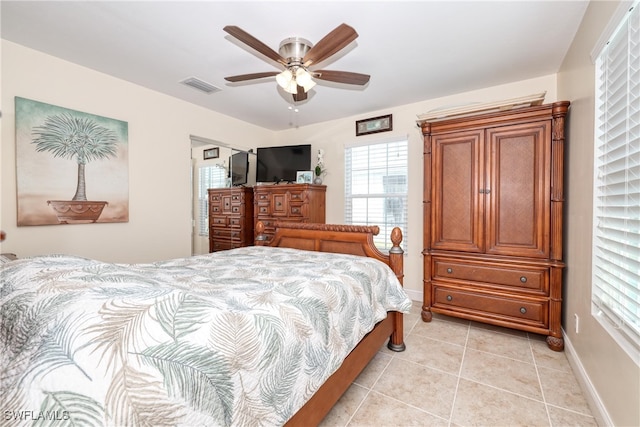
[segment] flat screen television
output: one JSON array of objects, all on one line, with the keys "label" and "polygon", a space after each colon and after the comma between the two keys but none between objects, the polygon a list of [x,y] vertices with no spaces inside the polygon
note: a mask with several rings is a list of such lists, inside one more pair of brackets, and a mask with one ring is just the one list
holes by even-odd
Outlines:
[{"label": "flat screen television", "polygon": [[311,144],[304,145],[284,146],[257,148],[257,174],[256,178],[257,182],[278,182],[283,181],[292,182],[296,182],[298,171],[307,171],[311,170]]},{"label": "flat screen television", "polygon": [[248,180],[249,160],[248,153],[244,152],[233,153],[229,160],[230,166],[231,185],[236,186],[247,184]]}]

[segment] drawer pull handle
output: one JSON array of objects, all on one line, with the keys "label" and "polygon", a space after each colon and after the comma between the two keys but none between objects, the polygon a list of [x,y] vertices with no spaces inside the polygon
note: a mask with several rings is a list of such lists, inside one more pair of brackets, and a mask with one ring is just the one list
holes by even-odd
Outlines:
[{"label": "drawer pull handle", "polygon": [[447,301],[452,301],[453,297],[451,295],[447,295],[447,298],[446,296]]},{"label": "drawer pull handle", "polygon": [[447,268],[447,273],[451,274],[453,272],[452,268]]},{"label": "drawer pull handle", "polygon": [[522,314],[526,314],[527,310],[525,307],[522,307],[521,306],[520,311]]},{"label": "drawer pull handle", "polygon": [[279,207],[283,205],[282,204],[281,202],[277,202],[277,206]]},{"label": "drawer pull handle", "polygon": [[520,281],[523,283],[526,283],[527,282],[527,278],[525,276],[521,276],[523,277],[520,277]]}]

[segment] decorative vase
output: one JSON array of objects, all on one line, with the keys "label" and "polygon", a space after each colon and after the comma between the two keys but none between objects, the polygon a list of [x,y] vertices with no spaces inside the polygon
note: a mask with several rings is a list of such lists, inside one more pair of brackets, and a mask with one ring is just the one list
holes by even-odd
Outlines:
[{"label": "decorative vase", "polygon": [[323,181],[321,177],[320,176],[316,176],[313,181],[314,184],[318,185],[322,184]]}]

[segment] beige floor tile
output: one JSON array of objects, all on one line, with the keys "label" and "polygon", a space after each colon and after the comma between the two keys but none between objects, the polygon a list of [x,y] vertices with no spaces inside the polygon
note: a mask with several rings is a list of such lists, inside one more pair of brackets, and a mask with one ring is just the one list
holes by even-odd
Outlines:
[{"label": "beige floor tile", "polygon": [[378,352],[356,379],[354,383],[367,388],[372,388],[375,383],[389,364],[392,358],[393,357],[382,352]]},{"label": "beige floor tile", "polygon": [[455,375],[459,374],[465,347],[458,345],[431,339],[413,334],[405,338],[407,348],[404,352],[396,353],[396,358],[410,361],[422,365],[447,372]]},{"label": "beige floor tile", "polygon": [[340,426],[346,426],[348,422],[362,403],[370,390],[354,384],[348,389],[332,409],[322,421],[319,426],[321,427]]},{"label": "beige floor tile", "polygon": [[403,316],[404,328],[404,332],[405,336],[409,335],[416,325],[420,323],[423,323],[421,319],[420,314],[416,314],[412,313],[410,314],[404,314]]},{"label": "beige floor tile", "polygon": [[398,358],[394,358],[375,385],[373,390],[440,417],[448,419],[453,402],[457,381],[457,376],[439,371]]},{"label": "beige floor tile", "polygon": [[354,427],[364,427],[383,426],[387,427],[400,426],[439,426],[448,427],[448,420],[442,419],[401,402],[387,397],[379,393],[371,392],[367,397],[350,422],[347,426]]},{"label": "beige floor tile", "polygon": [[375,427],[390,426],[438,426],[459,427],[475,425],[480,426],[558,426],[596,426],[595,422],[564,352],[551,351],[545,342],[546,336],[508,329],[435,313],[431,322],[425,323],[420,319],[421,302],[414,302],[411,313],[405,316],[405,342],[408,348],[403,352],[393,352],[383,346],[322,423],[322,427],[335,426]]},{"label": "beige floor tile", "polygon": [[543,340],[530,339],[530,342],[535,363],[538,366],[554,369],[566,372],[572,372],[570,364],[564,351],[558,352],[550,349],[543,338]]},{"label": "beige floor tile", "polygon": [[493,331],[498,333],[503,334],[525,338],[528,336],[527,332],[515,329],[507,328],[490,324],[472,321],[470,323],[471,328],[483,329]]},{"label": "beige floor tile", "polygon": [[548,426],[549,422],[544,403],[527,398],[523,396],[496,389],[489,386],[461,379],[457,393],[451,421],[454,424],[464,426]]},{"label": "beige floor tile", "polygon": [[430,322],[425,322],[421,321],[415,325],[410,334],[450,343],[464,346],[466,342],[469,329],[468,322],[457,322],[438,319],[434,319]]},{"label": "beige floor tile", "polygon": [[467,348],[465,353],[461,375],[461,377],[477,382],[485,384],[528,397],[542,401],[542,395],[536,369],[534,364],[520,361],[504,357]]},{"label": "beige floor tile", "polygon": [[590,415],[585,415],[549,405],[547,407],[552,426],[557,427],[597,427],[597,423],[594,417]]},{"label": "beige floor tile", "polygon": [[467,346],[474,349],[526,362],[533,363],[533,359],[532,352],[528,338],[525,336],[523,337],[497,333],[491,330],[480,328],[470,328]]},{"label": "beige floor tile", "polygon": [[583,414],[591,414],[587,401],[584,396],[577,380],[571,372],[563,372],[553,369],[539,367],[538,370],[545,400],[548,403],[555,406],[568,409]]},{"label": "beige floor tile", "polygon": [[422,303],[423,302],[419,301],[412,300],[412,305],[410,310],[412,315],[413,314],[414,314],[419,316],[422,310]]}]

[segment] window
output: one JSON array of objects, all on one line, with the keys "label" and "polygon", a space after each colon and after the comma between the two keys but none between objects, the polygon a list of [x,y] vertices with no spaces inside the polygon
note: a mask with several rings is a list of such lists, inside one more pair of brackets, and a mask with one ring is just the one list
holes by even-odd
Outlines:
[{"label": "window", "polygon": [[593,313],[599,321],[634,359],[638,360],[640,345],[640,84],[640,9],[636,0],[635,6],[624,18],[596,59],[596,84],[594,192],[593,275],[592,293]]},{"label": "window", "polygon": [[199,183],[198,188],[199,210],[198,221],[199,229],[198,234],[201,236],[208,236],[209,227],[208,224],[208,195],[207,190],[210,188],[220,188],[226,186],[226,179],[227,173],[224,167],[214,165],[212,166],[202,166],[198,168]]},{"label": "window", "polygon": [[403,239],[402,248],[406,249],[407,235],[407,184],[408,179],[407,162],[407,154],[408,142],[406,138],[398,141],[356,146],[350,146],[345,148],[345,222],[349,224],[362,225],[377,225],[381,228],[379,235],[374,238],[375,245],[381,250],[389,250],[392,246],[390,235],[394,227],[400,227],[403,233]]}]

